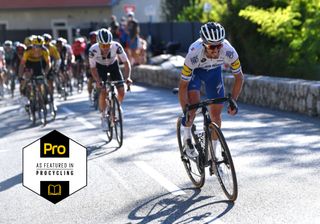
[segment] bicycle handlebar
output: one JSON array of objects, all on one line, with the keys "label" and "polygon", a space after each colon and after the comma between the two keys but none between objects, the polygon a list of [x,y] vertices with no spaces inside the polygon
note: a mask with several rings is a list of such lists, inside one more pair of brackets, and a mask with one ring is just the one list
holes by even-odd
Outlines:
[{"label": "bicycle handlebar", "polygon": [[227,101],[229,102],[231,109],[233,109],[237,107],[237,106],[236,102],[232,99],[230,92],[227,97],[223,97],[219,98],[205,100],[195,104],[190,105],[186,105],[185,111],[187,112],[193,109],[197,109],[201,107],[205,107],[212,104],[216,104],[223,103]]}]

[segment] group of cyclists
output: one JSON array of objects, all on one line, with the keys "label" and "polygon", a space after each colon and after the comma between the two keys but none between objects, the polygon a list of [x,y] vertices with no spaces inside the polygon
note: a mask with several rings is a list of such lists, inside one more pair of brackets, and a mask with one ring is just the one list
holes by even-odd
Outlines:
[{"label": "group of cyclists", "polygon": [[[54,103],[54,98],[55,94],[65,98],[72,93],[75,86],[80,93],[86,80],[89,97],[89,102],[93,101],[94,88],[101,88],[101,82],[106,80],[107,73],[110,73],[112,79],[123,80],[129,85],[131,84],[131,68],[130,63],[123,47],[117,42],[113,41],[111,32],[107,29],[103,28],[89,33],[89,41],[87,42],[85,37],[77,37],[72,44],[68,44],[67,40],[61,37],[54,40],[50,34],[46,33],[42,35],[33,35],[26,37],[23,43],[6,40],[0,50],[0,97],[3,97],[6,89],[11,89],[10,84],[10,76],[14,77],[12,82],[15,84],[18,79],[20,86],[20,93],[24,105],[32,121],[35,117],[28,112],[33,112],[30,103],[34,94],[32,88],[41,96],[36,98],[43,106],[46,111],[46,104],[52,103],[51,111],[54,116],[57,109]],[[106,92],[102,90],[99,97],[99,106],[101,113],[101,122],[103,127],[105,127],[105,117],[104,113]],[[122,102],[124,95],[123,83],[119,82],[117,86],[119,101]],[[124,65],[125,80],[119,66],[119,59]],[[33,110],[39,110],[42,108],[33,108]],[[30,84],[34,80],[35,86]]]},{"label": "group of cyclists", "polygon": [[[124,47],[118,42],[113,40],[112,34],[109,29],[102,28],[89,34],[88,44],[83,37],[76,38],[73,44],[69,45],[63,37],[52,41],[51,35],[47,34],[40,36],[33,35],[25,39],[25,43],[16,43],[14,47],[11,41],[5,41],[3,49],[0,49],[0,70],[1,74],[0,84],[6,83],[8,79],[8,70],[15,70],[20,80],[20,94],[27,97],[26,79],[41,77],[46,80],[46,88],[40,78],[37,84],[39,91],[44,93],[47,88],[49,99],[44,100],[49,102],[53,100],[54,86],[59,94],[67,88],[72,88],[71,79],[75,80],[78,90],[82,90],[84,74],[87,74],[89,99],[92,100],[93,82],[97,88],[101,89],[98,102],[101,115],[101,126],[104,131],[108,128],[106,122],[106,90],[103,86],[103,82],[107,80],[107,73],[111,75],[111,80],[123,80],[116,85],[119,103],[122,102],[125,94],[124,83],[128,85],[132,84],[131,75],[131,66]],[[187,105],[200,102],[200,90],[201,82],[205,83],[207,98],[216,98],[224,96],[224,86],[220,67],[226,63],[230,66],[235,78],[235,82],[232,91],[232,97],[235,102],[241,91],[244,79],[238,55],[236,51],[225,38],[225,29],[221,24],[214,22],[209,22],[201,26],[199,39],[192,43],[186,56],[179,85],[179,101],[184,112]],[[191,127],[196,111],[192,111],[182,118],[182,123],[184,127],[184,137],[186,154],[191,157],[197,157],[198,155],[191,141]],[[222,103],[209,106],[210,118],[221,127],[221,119]],[[231,115],[236,115],[238,108],[228,108]],[[217,144],[217,136],[213,136],[212,146]],[[123,75],[118,63],[123,63],[124,67]],[[15,53],[9,54],[10,50]]]}]

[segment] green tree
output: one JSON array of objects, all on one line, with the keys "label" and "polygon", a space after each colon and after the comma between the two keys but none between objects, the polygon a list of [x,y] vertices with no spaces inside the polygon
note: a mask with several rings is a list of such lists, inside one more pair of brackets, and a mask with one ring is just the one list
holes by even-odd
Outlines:
[{"label": "green tree", "polygon": [[275,43],[271,50],[275,53],[282,47],[287,49],[288,53],[286,60],[288,64],[288,72],[296,70],[300,72],[308,72],[313,74],[313,76],[305,78],[317,78],[315,76],[319,69],[318,65],[320,61],[320,2],[315,0],[292,0],[287,2],[281,7],[260,8],[255,6],[248,6],[239,12],[240,16],[258,25],[258,32],[267,37]]},{"label": "green tree", "polygon": [[[225,14],[227,9],[226,0],[190,0],[190,2],[189,6],[185,6],[182,10],[177,17],[179,22],[180,21],[198,21],[204,23],[210,21],[221,21],[222,15],[224,15]],[[211,5],[211,10],[208,12],[204,12],[204,6],[206,3]]]}]

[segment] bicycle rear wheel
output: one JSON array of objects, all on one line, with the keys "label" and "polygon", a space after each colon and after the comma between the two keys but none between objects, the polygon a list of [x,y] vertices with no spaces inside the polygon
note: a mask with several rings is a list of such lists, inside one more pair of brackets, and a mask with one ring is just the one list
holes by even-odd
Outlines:
[{"label": "bicycle rear wheel", "polygon": [[113,119],[115,131],[116,138],[119,145],[119,149],[122,146],[123,142],[123,131],[122,110],[120,106],[120,104],[115,95],[113,98],[113,113],[114,117]]},{"label": "bicycle rear wheel", "polygon": [[189,158],[186,154],[184,146],[183,136],[183,132],[181,130],[183,126],[182,127],[181,121],[181,117],[179,117],[177,121],[177,137],[181,159],[184,165],[186,171],[189,177],[193,184],[196,188],[200,188],[204,185],[205,181],[205,171],[204,167],[200,167],[199,164],[199,157],[194,159]]},{"label": "bicycle rear wheel", "polygon": [[214,152],[211,141],[209,141],[209,147],[211,155],[215,155],[215,173],[224,192],[228,199],[232,201],[236,201],[238,194],[238,188],[236,174],[231,154],[225,139],[221,130],[216,123],[211,123],[210,128],[211,132],[213,131],[217,134],[218,138],[218,142],[216,152]]}]

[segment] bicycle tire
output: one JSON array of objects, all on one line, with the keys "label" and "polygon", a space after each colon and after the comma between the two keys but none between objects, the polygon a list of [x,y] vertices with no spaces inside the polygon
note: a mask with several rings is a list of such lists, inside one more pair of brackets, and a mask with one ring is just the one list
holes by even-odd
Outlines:
[{"label": "bicycle tire", "polygon": [[[214,161],[215,169],[215,173],[219,181],[220,186],[221,186],[223,191],[227,197],[230,201],[234,201],[237,199],[238,193],[238,187],[236,174],[231,154],[229,148],[222,132],[218,125],[212,122],[210,125],[210,129],[215,131],[218,137],[218,141],[220,142],[221,154],[221,158],[215,158],[215,163]],[[214,155],[213,149],[211,141],[210,140],[209,142],[209,148],[212,156],[213,155]],[[229,180],[224,179],[225,176],[229,176],[231,173],[231,179],[227,179]],[[209,137],[210,139],[211,140],[211,137]]]},{"label": "bicycle tire", "polygon": [[[106,131],[107,139],[107,143],[111,141],[113,137],[113,130],[111,126],[111,121],[112,123],[111,119],[112,119],[111,117],[113,116],[110,116],[111,112],[110,113],[110,108],[108,105],[107,109],[106,114],[107,112],[107,120],[109,129]],[[110,102],[107,104],[110,105]]]},{"label": "bicycle tire", "polygon": [[203,167],[199,167],[199,156],[197,159],[193,160],[188,157],[185,152],[184,147],[183,139],[183,135],[181,131],[182,124],[181,123],[181,117],[179,117],[177,121],[177,137],[178,143],[181,159],[184,165],[184,167],[187,173],[189,178],[192,182],[193,184],[196,188],[200,188],[204,185],[205,181],[205,170]]},{"label": "bicycle tire", "polygon": [[123,142],[123,127],[122,112],[119,101],[118,100],[116,96],[113,96],[113,109],[114,121],[114,126],[116,139],[119,145],[118,147],[120,148],[122,146]]}]

